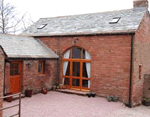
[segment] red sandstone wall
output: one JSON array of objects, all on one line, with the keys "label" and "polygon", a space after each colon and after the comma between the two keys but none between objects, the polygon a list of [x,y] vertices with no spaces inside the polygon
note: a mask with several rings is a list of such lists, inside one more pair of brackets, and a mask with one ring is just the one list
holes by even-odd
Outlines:
[{"label": "red sandstone wall", "polygon": [[[32,87],[33,89],[33,93],[39,93],[41,89],[43,84],[41,83],[44,82],[45,87],[49,89],[51,89],[52,85],[58,81],[57,68],[56,70],[57,66],[57,60],[46,60],[45,65],[45,74],[39,74],[38,71],[38,60],[23,60],[22,63],[22,72],[21,76],[22,80],[21,78],[22,83],[21,87],[21,91],[24,92],[25,89],[27,89],[27,87]],[[8,63],[6,63],[5,76],[5,89],[7,94],[9,91],[9,80],[10,74],[9,76],[10,72],[10,64]],[[31,65],[29,67],[25,64],[30,63]]]},{"label": "red sandstone wall", "polygon": [[[88,51],[91,55],[92,59],[91,66],[91,90],[93,90],[100,96],[116,95],[120,97],[120,100],[124,102],[124,103],[128,103],[129,83],[130,60],[131,42],[131,36],[127,35],[115,35],[109,36],[111,35],[105,36],[99,36],[95,35],[97,36],[80,36],[72,37],[74,36],[62,37],[42,37],[39,39],[43,42],[50,48],[60,56],[60,63],[61,63],[61,58],[64,52],[69,48],[75,45],[75,46],[79,46],[83,48]],[[75,39],[76,40],[76,44],[74,44]],[[61,64],[60,65],[62,68]]]},{"label": "red sandstone wall", "polygon": [[[143,19],[137,31],[136,32],[134,40],[134,46],[133,44],[134,48],[133,53],[134,53],[133,64],[133,85],[132,92],[133,106],[141,103],[141,102],[143,95],[143,88],[144,78],[144,74],[149,74],[150,72],[150,23],[149,14],[147,13]],[[142,75],[141,79],[139,79],[139,64],[142,64]]]},{"label": "red sandstone wall", "polygon": [[5,94],[8,93],[10,93],[9,89],[9,85],[10,71],[10,63],[8,62],[6,62],[5,67]]},{"label": "red sandstone wall", "polygon": [[[5,57],[3,52],[0,47],[0,97],[4,96],[3,95],[3,86],[4,72],[4,67]],[[4,107],[3,106],[3,101],[4,100],[0,99],[0,108]],[[0,117],[2,117],[2,111],[0,111]]]},{"label": "red sandstone wall", "polygon": [[[45,63],[45,74],[39,74],[38,71],[38,60],[24,60],[23,63],[23,69],[22,84],[22,91],[23,91],[28,87],[32,86],[33,88],[33,92],[35,93],[39,93],[41,89],[43,84],[41,83],[44,82],[45,87],[49,89],[51,89],[52,85],[57,81],[58,81],[57,74],[57,69],[54,68],[57,68],[57,60],[46,60]],[[30,63],[31,65],[29,67],[25,64]]]},{"label": "red sandstone wall", "polygon": [[144,76],[144,80],[143,93],[143,97],[150,98],[150,74],[145,74]]}]

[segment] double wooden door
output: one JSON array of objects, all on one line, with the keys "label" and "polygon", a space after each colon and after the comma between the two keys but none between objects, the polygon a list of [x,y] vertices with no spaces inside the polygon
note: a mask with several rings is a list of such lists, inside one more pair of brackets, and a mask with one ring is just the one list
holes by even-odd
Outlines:
[{"label": "double wooden door", "polygon": [[9,87],[9,91],[12,93],[17,93],[21,91],[21,62],[19,61],[13,61],[15,62],[11,62],[10,65],[10,72]]},{"label": "double wooden door", "polygon": [[67,87],[67,88],[76,89],[80,89],[80,90],[84,89],[89,90],[88,84],[89,85],[90,78],[88,78],[86,67],[86,63],[89,62],[90,62],[90,61],[78,59],[79,60],[71,59],[68,61],[63,60],[65,61],[63,62],[68,62],[66,73],[66,74],[67,75],[63,76],[64,80],[64,85],[68,86]]}]

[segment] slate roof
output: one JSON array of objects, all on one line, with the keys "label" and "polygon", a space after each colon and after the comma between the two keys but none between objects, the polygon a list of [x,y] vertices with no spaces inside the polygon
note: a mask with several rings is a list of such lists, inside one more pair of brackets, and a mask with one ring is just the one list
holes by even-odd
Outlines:
[{"label": "slate roof", "polygon": [[[87,14],[70,16],[55,17],[49,18],[43,18],[39,19],[36,23],[31,26],[26,30],[22,33],[24,35],[37,36],[48,36],[67,35],[72,35],[89,34],[93,34],[120,33],[132,33],[136,31],[144,15],[147,11],[147,9],[143,7],[139,7],[137,8],[124,10],[114,11],[104,12]],[[119,17],[121,18],[118,23],[111,24],[109,23],[114,17]],[[47,24],[46,26],[41,29],[37,29],[43,24]]]},{"label": "slate roof", "polygon": [[10,35],[0,34],[0,44],[3,48],[9,59],[10,58],[58,58],[58,56],[50,49],[39,40],[37,39],[31,38],[33,37],[28,37],[20,36]]},{"label": "slate roof", "polygon": [[7,60],[7,55],[4,50],[2,46],[0,44],[0,48],[4,54],[4,55],[6,58]]}]

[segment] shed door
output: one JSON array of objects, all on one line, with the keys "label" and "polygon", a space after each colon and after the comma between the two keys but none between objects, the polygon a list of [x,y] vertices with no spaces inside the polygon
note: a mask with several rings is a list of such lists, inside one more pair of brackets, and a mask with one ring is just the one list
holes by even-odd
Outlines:
[{"label": "shed door", "polygon": [[17,93],[21,91],[21,62],[11,62],[10,67],[10,74],[9,87],[9,91],[12,93]]}]

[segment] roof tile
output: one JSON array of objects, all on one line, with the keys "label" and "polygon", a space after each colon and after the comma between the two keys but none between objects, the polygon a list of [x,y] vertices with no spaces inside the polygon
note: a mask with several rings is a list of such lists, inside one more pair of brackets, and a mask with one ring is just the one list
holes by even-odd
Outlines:
[{"label": "roof tile", "polygon": [[[143,17],[147,10],[146,8],[136,8],[134,9],[130,9],[117,11],[113,11],[96,13],[86,14],[81,15],[65,16],[61,17],[43,18],[39,19],[36,23],[31,26],[26,30],[22,33],[24,35],[37,36],[49,36],[66,35],[70,35],[89,34],[103,34],[107,33],[126,32],[135,32],[137,29]],[[121,17],[121,18],[118,23],[112,24],[108,23],[115,17]],[[38,30],[37,27],[38,25],[42,25],[40,24],[48,24],[42,29]]]},{"label": "roof tile", "polygon": [[43,44],[40,40],[32,38],[32,37],[19,36],[9,35],[1,34],[0,37],[0,44],[4,49],[4,50],[6,53],[9,59],[10,58],[58,58],[58,57],[50,48],[46,47],[47,46]]}]

